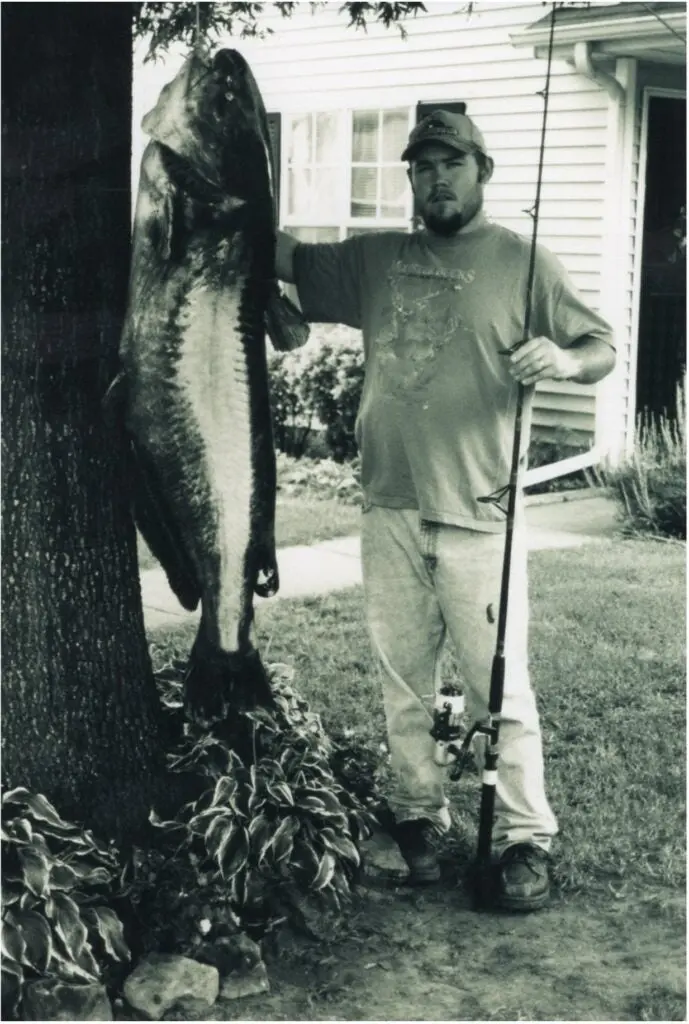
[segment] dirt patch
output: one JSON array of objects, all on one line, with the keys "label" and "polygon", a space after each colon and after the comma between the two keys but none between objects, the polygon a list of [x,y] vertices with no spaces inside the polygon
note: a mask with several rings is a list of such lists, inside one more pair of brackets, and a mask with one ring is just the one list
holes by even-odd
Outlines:
[{"label": "dirt patch", "polygon": [[612,896],[559,898],[556,894],[551,907],[537,914],[511,916],[473,911],[466,893],[453,877],[428,890],[362,888],[336,932],[318,941],[301,935],[281,933],[278,947],[265,951],[272,992],[233,1003],[219,1001],[205,1020],[442,1020],[685,1020],[685,932],[683,900],[668,897],[666,891],[619,898]]}]

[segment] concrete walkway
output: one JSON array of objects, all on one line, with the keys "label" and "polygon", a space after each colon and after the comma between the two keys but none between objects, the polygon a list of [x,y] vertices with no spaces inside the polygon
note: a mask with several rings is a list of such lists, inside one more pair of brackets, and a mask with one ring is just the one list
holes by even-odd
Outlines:
[{"label": "concrete walkway", "polygon": [[[614,535],[618,531],[615,508],[611,500],[592,490],[569,492],[565,501],[561,495],[544,495],[529,499],[526,512],[530,550],[576,547],[586,543],[599,542]],[[348,536],[305,546],[288,547],[277,551],[281,583],[278,598],[305,598],[355,586],[361,583],[359,536]],[[141,572],[142,598],[146,628],[152,629],[165,625],[196,621],[199,613],[184,611],[170,590],[163,569],[155,568]],[[256,598],[257,607],[263,600]]]}]

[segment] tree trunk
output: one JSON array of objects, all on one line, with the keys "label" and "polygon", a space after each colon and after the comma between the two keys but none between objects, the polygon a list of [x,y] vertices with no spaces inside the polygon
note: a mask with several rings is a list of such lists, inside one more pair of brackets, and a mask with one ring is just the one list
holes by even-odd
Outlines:
[{"label": "tree trunk", "polygon": [[125,433],[119,416],[108,422],[101,401],[117,370],[117,350],[126,294],[130,239],[131,9],[128,3],[14,4],[2,6],[3,94],[3,453],[2,664],[4,782],[46,794],[62,814],[120,841],[132,838],[145,820],[163,781],[162,721],[145,636],[136,557],[136,540],[127,490]]}]

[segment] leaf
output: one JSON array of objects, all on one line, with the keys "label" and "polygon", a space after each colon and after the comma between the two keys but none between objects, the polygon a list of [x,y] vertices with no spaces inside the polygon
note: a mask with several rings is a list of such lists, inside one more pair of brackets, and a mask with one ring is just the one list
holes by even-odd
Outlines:
[{"label": "leaf", "polygon": [[0,943],[2,948],[3,958],[3,963],[6,959],[11,962],[20,963],[24,962],[25,950],[26,944],[18,928],[14,925],[6,917],[2,921],[0,935]]},{"label": "leaf", "polygon": [[335,852],[341,857],[357,866],[360,864],[360,855],[358,849],[350,839],[342,835],[337,835],[332,829],[324,828],[321,834],[323,841],[330,850]]},{"label": "leaf", "polygon": [[6,828],[8,836],[8,841],[22,844],[31,843],[33,836],[33,831],[30,821],[25,818],[16,818],[7,823]]},{"label": "leaf", "polygon": [[54,807],[43,794],[29,794],[24,802],[29,809],[33,817],[39,821],[46,822],[62,831],[72,831],[78,827],[72,823],[66,821],[62,818]]},{"label": "leaf", "polygon": [[297,803],[297,810],[304,811],[319,815],[323,815],[327,814],[327,809],[324,801],[317,797],[310,795],[308,796],[299,796]]},{"label": "leaf", "polygon": [[63,862],[55,862],[50,866],[49,881],[49,891],[58,890],[67,891],[72,889],[77,885],[79,878],[76,871],[68,864]]},{"label": "leaf", "polygon": [[251,822],[248,829],[248,835],[251,851],[255,854],[262,850],[267,840],[272,835],[274,828],[274,822],[269,821],[263,812],[254,818]]},{"label": "leaf", "polygon": [[231,879],[247,864],[249,849],[249,843],[246,829],[240,826],[233,835],[231,840],[223,847],[222,858],[218,852],[217,860],[221,875],[226,882]]},{"label": "leaf", "polygon": [[25,944],[22,962],[28,966],[35,968],[41,974],[45,973],[52,956],[53,946],[52,932],[49,923],[43,915],[32,910],[24,910],[18,907],[12,914],[12,922],[18,929]]},{"label": "leaf", "polygon": [[86,945],[88,937],[87,929],[81,918],[79,907],[71,897],[61,892],[55,892],[46,904],[46,911],[49,917],[53,920],[56,932],[64,944],[65,950],[76,964]]},{"label": "leaf", "polygon": [[213,795],[211,806],[216,807],[223,805],[227,805],[234,794],[236,787],[236,783],[234,779],[227,776],[221,776],[217,781]]},{"label": "leaf", "polygon": [[204,842],[209,855],[214,858],[217,857],[218,851],[227,833],[232,832],[235,828],[239,827],[236,822],[236,818],[231,814],[227,812],[219,812],[208,826],[204,835]]},{"label": "leaf", "polygon": [[89,887],[98,885],[109,886],[113,880],[114,872],[103,866],[80,862],[75,860],[68,865],[77,877],[79,884],[84,886],[88,885]]},{"label": "leaf", "polygon": [[234,904],[240,907],[245,906],[247,901],[248,887],[248,876],[246,870],[238,870],[233,877],[230,886],[230,896]]},{"label": "leaf", "polygon": [[295,804],[294,797],[290,788],[285,781],[270,782],[267,788],[270,795],[275,798],[279,805],[282,801],[293,808]]},{"label": "leaf", "polygon": [[24,971],[20,965],[3,957],[1,969],[2,1007],[12,1011],[14,1019],[17,1019],[17,1010],[21,997],[24,978]]},{"label": "leaf", "polygon": [[47,896],[49,891],[49,883],[50,865],[44,854],[30,847],[23,846],[18,849],[19,858],[21,865],[24,884],[34,895],[41,897]]},{"label": "leaf", "polygon": [[31,796],[30,791],[24,787],[20,786],[5,792],[2,796],[2,806],[15,804],[24,805],[27,803],[27,799]]},{"label": "leaf", "polygon": [[[302,833],[295,840],[289,867],[296,880],[303,886],[308,886],[317,873],[320,865],[320,858],[309,842],[304,838]],[[283,869],[286,862],[281,862]]]},{"label": "leaf", "polygon": [[99,980],[99,971],[96,963],[95,970],[89,970],[74,961],[63,951],[55,944],[53,952],[53,958],[51,965],[55,973],[67,980],[75,979],[90,982],[95,980]]},{"label": "leaf", "polygon": [[312,887],[317,891],[321,890],[330,883],[335,871],[336,863],[335,859],[330,852],[325,852],[321,859],[317,873],[313,880]]},{"label": "leaf", "polygon": [[286,839],[290,845],[290,853],[293,838],[300,829],[300,823],[298,818],[294,815],[288,815],[279,825],[268,842],[265,845],[259,856],[258,861],[259,865],[267,862],[270,855],[276,861],[283,858],[276,856],[276,850],[280,848],[284,850],[284,844]]},{"label": "leaf", "polygon": [[131,954],[129,948],[125,940],[123,924],[115,912],[110,908],[103,906],[87,908],[84,912],[84,919],[92,927],[96,928],[105,948],[107,955],[112,959],[119,962],[129,961]]}]

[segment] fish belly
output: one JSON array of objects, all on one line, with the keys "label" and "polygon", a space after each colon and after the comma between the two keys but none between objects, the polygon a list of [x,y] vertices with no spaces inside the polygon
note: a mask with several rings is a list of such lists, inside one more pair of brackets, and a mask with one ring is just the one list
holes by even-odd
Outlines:
[{"label": "fish belly", "polygon": [[246,348],[254,339],[246,338],[241,327],[241,296],[247,281],[240,277],[233,287],[215,291],[200,283],[190,291],[183,318],[177,376],[179,390],[187,403],[191,429],[198,439],[204,460],[202,472],[204,485],[198,496],[209,504],[204,528],[194,544],[202,590],[203,622],[209,640],[225,651],[236,651],[242,646],[242,635],[247,629],[248,604],[251,600],[251,587],[247,575],[247,555],[252,543],[252,509],[255,491],[254,445],[251,416],[251,380]]}]

